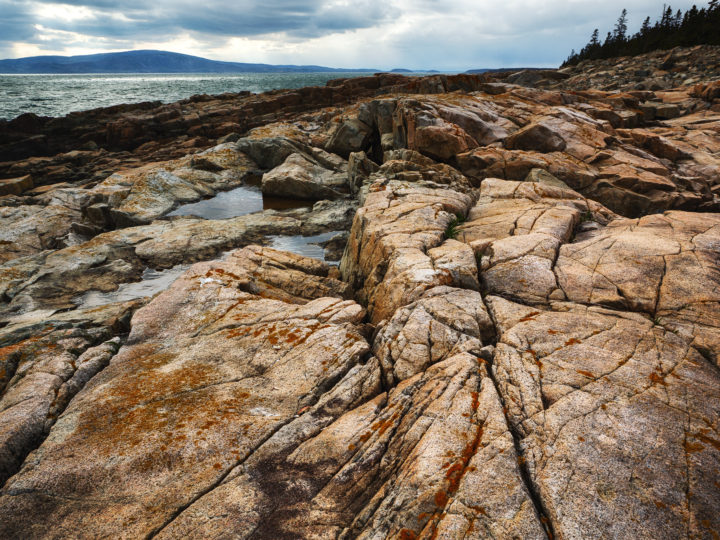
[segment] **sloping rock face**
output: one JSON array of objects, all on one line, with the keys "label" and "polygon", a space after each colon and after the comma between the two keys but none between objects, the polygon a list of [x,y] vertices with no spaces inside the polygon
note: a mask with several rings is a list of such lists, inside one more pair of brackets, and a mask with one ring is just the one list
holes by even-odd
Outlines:
[{"label": "sloping rock face", "polygon": [[69,237],[72,231],[71,227],[73,222],[81,220],[81,213],[78,207],[73,208],[62,204],[49,204],[45,206],[39,205],[24,205],[0,207],[0,243],[4,249],[0,253],[0,263],[24,256],[35,254],[47,249],[64,247],[65,239]]},{"label": "sloping rock face", "polygon": [[29,452],[42,442],[59,415],[78,391],[95,375],[105,367],[118,349],[121,339],[118,335],[127,332],[131,315],[143,302],[137,301],[110,305],[100,309],[82,310],[53,317],[51,311],[36,319],[8,325],[0,333],[0,482],[4,482],[17,471]]},{"label": "sloping rock face", "polygon": [[720,501],[720,491],[702,479],[716,474],[720,455],[714,421],[718,414],[718,370],[681,337],[636,315],[577,305],[556,305],[552,311],[537,310],[490,297],[489,303],[501,330],[493,365],[500,392],[505,398],[509,420],[518,436],[529,475],[556,534],[562,538],[577,538],[630,535],[636,538],[679,537],[709,537],[718,527],[717,505]]},{"label": "sloping rock face", "polygon": [[[445,353],[445,360],[417,369],[390,391],[383,391],[381,364],[371,353],[360,305],[331,295],[345,285],[325,276],[329,269],[315,261],[260,248],[245,248],[222,263],[200,263],[133,317],[132,329],[123,348],[63,413],[42,445],[25,460],[22,471],[6,483],[1,500],[3,536],[62,537],[83,531],[92,536],[221,537],[232,527],[240,536],[275,538],[289,536],[402,536],[443,531],[459,538],[464,532],[543,538],[544,529],[522,479],[514,444],[502,411],[502,404],[482,358],[469,352]],[[467,327],[453,323],[468,340],[479,341],[492,325],[483,307],[470,301]],[[440,288],[421,301],[441,319],[463,291]],[[42,513],[48,518],[29,527],[22,515]],[[76,461],[75,451],[93,454],[92,464]],[[278,276],[271,286],[268,271]]]},{"label": "sloping rock face", "polygon": [[510,72],[492,72],[492,76],[513,84],[543,88],[574,90],[594,89],[632,91],[649,91],[666,90],[683,86],[690,87],[708,80],[716,80],[720,75],[720,45],[699,45],[691,47],[677,47],[670,50],[658,50],[643,55],[595,60],[585,60],[574,66],[570,66],[557,70],[535,70],[516,73]]},{"label": "sloping rock face", "polygon": [[[400,380],[460,349],[483,359],[488,353],[481,330],[488,313],[497,337],[494,350],[488,358],[489,372],[505,408],[508,431],[514,436],[526,488],[548,533],[561,538],[582,538],[608,535],[653,538],[666,535],[706,537],[717,527],[715,511],[720,503],[720,491],[700,479],[717,473],[720,460],[715,422],[719,409],[716,328],[718,261],[718,215],[670,212],[637,220],[625,219],[567,189],[544,185],[485,179],[479,197],[457,237],[476,249],[484,299],[469,287],[454,289],[439,287],[401,310],[376,333],[374,351],[383,364],[389,381]],[[612,284],[616,297],[581,295],[573,287]],[[432,304],[445,297],[453,304],[454,320]],[[575,257],[586,249],[598,252],[596,261]],[[688,268],[679,276],[680,260],[693,261],[698,270]],[[673,302],[674,295],[683,296],[683,306]],[[480,312],[467,309],[467,305],[483,306]],[[376,249],[368,242],[368,256]]]},{"label": "sloping rock face", "polygon": [[[369,352],[369,346],[356,326],[364,314],[360,305],[331,296],[308,301],[318,291],[333,292],[329,279],[295,270],[307,278],[303,298],[281,289],[281,296],[290,295],[298,304],[273,299],[273,287],[264,287],[262,296],[243,291],[256,289],[251,272],[233,260],[245,256],[242,250],[223,264],[199,264],[153,302],[135,314],[127,343],[106,369],[84,391],[85,400],[75,400],[44,444],[29,460],[37,463],[23,485],[11,482],[6,488],[18,515],[56,511],[55,517],[29,532],[22,520],[3,520],[3,537],[25,534],[68,536],[88,519],[104,525],[94,528],[94,535],[143,536],[162,526],[171,516],[221,480],[239,462],[301,410],[312,405]],[[65,477],[65,485],[56,483],[57,491],[17,498],[14,490],[33,492],[51,478]],[[295,286],[293,269],[315,261],[289,260],[285,280]],[[73,457],[74,452],[96,454],[95,466],[87,468]],[[56,497],[66,497],[69,489],[77,494],[73,508],[55,504]],[[304,384],[295,374],[304,373]],[[187,474],[179,474],[184,462]]]},{"label": "sloping rock face", "polygon": [[[455,538],[474,534],[541,538],[545,535],[521,482],[512,440],[508,433],[497,392],[473,355],[464,354],[449,358],[343,415],[319,432],[309,418],[292,430],[280,431],[217,489],[197,501],[158,535],[162,538],[195,537],[221,537],[240,520],[246,525],[236,533],[240,538],[327,537],[361,538],[429,536],[433,534]],[[302,437],[302,427],[312,436],[294,447],[287,444]],[[507,481],[509,488],[496,489]]]},{"label": "sloping rock face", "polygon": [[472,251],[466,246],[458,245],[456,250],[451,250],[450,259],[444,267],[439,260],[444,254],[438,250],[430,254],[430,248],[437,248],[442,242],[445,230],[456,216],[467,212],[472,201],[470,196],[451,190],[437,190],[419,187],[404,188],[391,181],[386,185],[375,186],[355,218],[341,268],[343,278],[359,289],[358,298],[368,306],[371,321],[376,322],[389,317],[400,307],[416,299],[427,289],[440,285],[450,285],[459,280],[461,274],[474,274],[475,263]]},{"label": "sloping rock face", "polygon": [[669,212],[664,215],[654,215],[636,220],[614,220],[606,229],[587,232],[577,238],[573,244],[562,246],[556,266],[559,284],[568,299],[580,303],[595,303],[645,313],[657,319],[664,326],[690,340],[696,348],[718,363],[717,352],[720,348],[720,274],[719,260],[720,214]]},{"label": "sloping rock face", "polygon": [[[214,137],[178,154],[162,153],[166,140],[149,143],[124,131],[127,147],[140,143],[131,163],[100,173],[99,162],[86,161],[93,179],[47,186],[65,173],[51,170],[68,156],[36,157],[10,166],[16,179],[31,160],[40,181],[30,191],[0,197],[0,538],[52,538],[444,538],[712,538],[720,528],[720,366],[720,120],[713,81],[660,92],[570,91],[567,74],[529,72],[498,81],[475,76],[377,77],[335,82],[323,89],[242,97],[234,106],[221,97],[163,107],[200,109]],[[167,215],[179,205],[250,185],[276,207],[225,219]],[[344,251],[339,265],[269,247],[279,239],[288,245],[321,242]],[[20,118],[12,130],[37,130],[51,139],[55,123]],[[245,111],[230,135],[217,122],[239,108]],[[269,195],[311,200],[304,208]],[[166,134],[187,125],[168,121]],[[148,290],[123,297],[133,286]]]}]

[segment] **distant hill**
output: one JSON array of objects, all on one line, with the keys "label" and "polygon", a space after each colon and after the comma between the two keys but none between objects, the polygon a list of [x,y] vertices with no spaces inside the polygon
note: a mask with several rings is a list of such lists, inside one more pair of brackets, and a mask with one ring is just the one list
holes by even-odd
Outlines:
[{"label": "distant hill", "polygon": [[386,72],[389,73],[401,74],[416,73],[441,73],[440,71],[434,70],[427,70],[419,69],[415,70],[403,68],[396,68]]},{"label": "distant hill", "polygon": [[552,68],[546,68],[514,67],[512,68],[491,68],[471,69],[464,72],[467,74],[479,74],[491,72],[496,73],[512,72],[527,71],[535,71],[539,70],[554,69]]},{"label": "distant hill", "polygon": [[302,73],[317,72],[373,72],[378,70],[370,69],[342,69],[311,65],[279,65],[227,62],[216,61],[194,56],[164,51],[148,50],[73,56],[41,56],[0,60],[0,73],[7,74],[71,74],[94,73],[240,73],[244,72],[265,73],[292,72]]}]

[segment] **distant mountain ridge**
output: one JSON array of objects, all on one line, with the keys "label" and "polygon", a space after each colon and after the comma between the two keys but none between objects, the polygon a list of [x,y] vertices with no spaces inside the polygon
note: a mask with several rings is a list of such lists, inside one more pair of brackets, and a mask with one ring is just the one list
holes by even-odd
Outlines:
[{"label": "distant mountain ridge", "polygon": [[498,73],[514,72],[525,71],[537,71],[550,69],[554,69],[556,68],[530,67],[512,67],[508,68],[489,68],[471,69],[464,72],[464,73],[469,74]]},{"label": "distant mountain ridge", "polygon": [[216,61],[195,56],[165,51],[151,50],[139,50],[122,52],[72,56],[41,56],[0,60],[0,74],[72,74],[95,73],[267,73],[294,72],[299,73],[322,72],[368,72],[379,71],[372,69],[347,69],[310,65],[275,65]]}]

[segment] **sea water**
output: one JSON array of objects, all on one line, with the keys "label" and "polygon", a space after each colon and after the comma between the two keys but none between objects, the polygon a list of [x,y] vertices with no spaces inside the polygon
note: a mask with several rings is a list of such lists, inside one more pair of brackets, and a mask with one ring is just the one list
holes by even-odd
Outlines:
[{"label": "sea water", "polygon": [[154,101],[169,103],[200,94],[217,94],[246,91],[257,93],[275,89],[289,89],[323,85],[331,79],[368,76],[371,72],[334,72],[330,73],[250,73],[228,74],[96,74],[0,75],[0,119],[9,120],[21,114],[29,112],[42,116],[63,116],[71,112],[121,104]]}]

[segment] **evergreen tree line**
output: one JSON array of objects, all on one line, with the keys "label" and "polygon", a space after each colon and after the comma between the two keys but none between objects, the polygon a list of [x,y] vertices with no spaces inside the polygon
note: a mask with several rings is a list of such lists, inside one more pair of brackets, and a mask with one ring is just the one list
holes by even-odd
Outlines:
[{"label": "evergreen tree line", "polygon": [[701,44],[720,45],[720,0],[710,0],[709,5],[699,10],[695,5],[684,13],[680,10],[674,12],[670,5],[664,6],[660,19],[651,24],[649,16],[644,21],[639,31],[631,36],[627,36],[627,10],[623,9],[612,32],[608,32],[604,41],[600,41],[598,28],[594,30],[588,44],[577,53],[574,49],[561,67],[576,64],[583,60],[605,59],[620,56],[633,56],[659,49],[668,49],[678,46],[691,46]]}]

